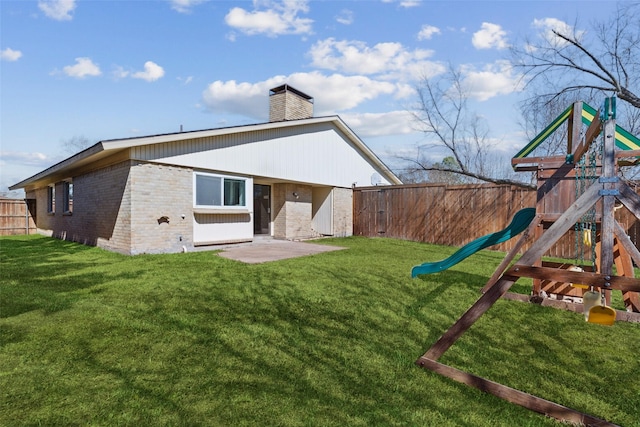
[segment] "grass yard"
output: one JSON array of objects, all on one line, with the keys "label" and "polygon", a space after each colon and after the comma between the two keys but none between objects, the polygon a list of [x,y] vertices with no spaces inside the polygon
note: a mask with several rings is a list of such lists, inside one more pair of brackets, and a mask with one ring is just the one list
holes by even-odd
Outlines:
[{"label": "grass yard", "polygon": [[[455,251],[451,248],[386,239],[347,238],[324,240],[326,244],[344,246],[347,250],[256,265],[227,260],[211,252],[129,257],[42,236],[0,237],[0,426],[64,425],[129,426],[556,426],[560,423],[414,366],[414,362],[479,296],[479,291],[503,257],[502,253],[482,251],[448,271],[416,279],[409,278],[412,265],[442,259]],[[501,299],[441,358],[441,362],[625,426],[640,426],[640,324],[619,323],[612,327],[589,324],[579,314]],[[529,284],[518,282],[512,290],[529,293]]]}]

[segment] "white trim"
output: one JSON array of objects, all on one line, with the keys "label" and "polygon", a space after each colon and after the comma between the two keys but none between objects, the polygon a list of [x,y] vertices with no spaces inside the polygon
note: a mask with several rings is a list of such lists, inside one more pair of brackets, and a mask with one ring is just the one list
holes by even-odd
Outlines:
[{"label": "white trim", "polygon": [[226,208],[222,207],[218,208],[219,207],[213,208],[203,208],[200,207],[192,209],[195,214],[252,214],[248,209],[233,209],[233,207]]}]

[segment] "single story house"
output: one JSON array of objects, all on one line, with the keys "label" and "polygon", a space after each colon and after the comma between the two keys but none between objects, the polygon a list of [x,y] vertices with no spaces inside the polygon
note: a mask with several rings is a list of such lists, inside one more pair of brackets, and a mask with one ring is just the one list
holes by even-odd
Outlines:
[{"label": "single story house", "polygon": [[313,98],[287,85],[282,85],[269,92],[270,117],[267,123],[102,141],[12,186],[12,190],[24,188],[28,205],[39,232],[63,239],[84,243],[127,254],[188,252],[198,246],[250,241],[257,235],[293,240],[325,236],[347,236],[352,234],[352,186],[400,184],[400,180],[338,116],[313,117]]}]

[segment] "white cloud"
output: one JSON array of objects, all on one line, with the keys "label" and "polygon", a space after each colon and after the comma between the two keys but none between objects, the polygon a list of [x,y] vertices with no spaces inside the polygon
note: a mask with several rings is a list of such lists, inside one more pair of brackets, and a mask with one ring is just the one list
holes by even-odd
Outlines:
[{"label": "white cloud", "polygon": [[567,44],[567,42],[557,36],[552,32],[555,31],[564,35],[573,37],[575,31],[575,36],[579,39],[583,36],[585,32],[580,30],[575,30],[575,28],[564,22],[555,18],[545,18],[541,19],[535,19],[531,25],[536,29],[541,29],[540,36],[553,46],[557,47],[561,47]]},{"label": "white cloud", "polygon": [[404,1],[400,1],[400,6],[405,8],[416,7],[420,5],[421,1],[419,0],[402,0]]},{"label": "white cloud", "polygon": [[72,19],[72,13],[76,6],[76,0],[38,0],[38,6],[42,12],[43,11],[46,16],[55,20],[63,21]]},{"label": "white cloud", "polygon": [[184,13],[190,13],[192,8],[193,7],[207,0],[170,0],[172,9],[176,10],[177,12]]},{"label": "white cloud", "polygon": [[16,61],[21,57],[22,57],[22,52],[17,50],[14,50],[8,47],[1,51],[0,52],[0,59],[11,62]]},{"label": "white cloud", "polygon": [[[121,66],[115,66],[112,72],[113,77],[116,79],[123,79],[128,77],[145,80],[145,81],[150,82],[156,81],[164,76],[165,72],[163,68],[157,64],[151,61],[146,61],[144,65],[144,71],[139,71],[135,72],[127,70]],[[192,77],[182,79],[178,77],[178,80],[184,80],[184,84],[187,84],[191,81]]]},{"label": "white cloud", "polygon": [[407,50],[402,44],[391,42],[379,43],[372,47],[361,41],[336,41],[332,37],[318,42],[310,48],[309,54],[312,60],[312,65],[320,68],[352,74],[375,75],[386,79],[393,78],[402,80],[419,78],[423,76],[431,76],[441,73],[444,69],[442,64],[426,60],[433,55],[433,51],[421,49]]},{"label": "white cloud", "polygon": [[332,115],[339,111],[346,111],[355,107],[362,103],[384,95],[396,96],[400,94],[407,95],[411,90],[411,86],[373,80],[363,76],[346,76],[339,74],[325,75],[318,72],[309,73],[295,73],[288,76],[276,76],[261,82],[253,83],[230,81],[216,81],[208,85],[203,94],[203,102],[206,108],[214,112],[235,114],[242,115],[262,120],[268,116],[268,93],[270,89],[286,83],[314,97],[314,116]]},{"label": "white cloud", "polygon": [[0,165],[14,165],[47,167],[54,161],[45,154],[38,152],[29,152],[7,151],[2,151],[0,154]]},{"label": "white cloud", "polygon": [[504,49],[509,47],[506,38],[507,33],[504,31],[500,25],[484,22],[483,22],[480,30],[473,34],[472,41],[473,46],[478,49],[492,49],[490,48]]},{"label": "white cloud", "polygon": [[116,79],[122,79],[128,77],[130,74],[130,72],[126,70],[121,66],[115,66],[112,72],[113,77]]},{"label": "white cloud", "polygon": [[[313,19],[299,17],[298,15],[302,13],[307,13],[309,9],[307,1],[297,0],[285,0],[278,2],[269,0],[263,1],[254,0],[254,11],[248,11],[239,7],[232,8],[225,17],[225,21],[227,25],[244,33],[250,35],[264,34],[273,37],[285,34],[311,34]],[[265,10],[258,10],[258,6],[264,6]]]},{"label": "white cloud", "polygon": [[410,112],[406,111],[392,111],[383,113],[349,113],[341,114],[341,117],[357,135],[363,138],[393,135],[410,134],[415,132],[415,129],[412,125],[414,118]]},{"label": "white cloud", "polygon": [[344,8],[336,18],[336,21],[341,24],[345,25],[349,25],[353,23],[353,13],[352,11]]},{"label": "white cloud", "polygon": [[463,78],[462,83],[464,90],[468,93],[470,97],[481,101],[485,101],[496,96],[508,94],[522,90],[522,76],[518,74],[514,73],[514,67],[507,61],[501,60],[491,64],[486,65],[484,69],[478,70],[470,66],[462,67],[462,74]]},{"label": "white cloud", "polygon": [[132,78],[142,79],[148,82],[152,82],[157,80],[163,77],[165,73],[163,68],[155,63],[151,61],[147,61],[144,65],[144,71],[135,72],[131,74]]},{"label": "white cloud", "polygon": [[93,62],[90,58],[86,57],[78,57],[80,58],[75,58],[76,64],[63,67],[63,72],[67,75],[71,77],[78,78],[84,78],[88,76],[97,76],[101,75],[101,72],[99,66]]},{"label": "white cloud", "polygon": [[418,40],[428,40],[432,38],[433,36],[437,34],[441,34],[441,30],[437,27],[429,25],[423,25],[419,33],[418,34]]}]

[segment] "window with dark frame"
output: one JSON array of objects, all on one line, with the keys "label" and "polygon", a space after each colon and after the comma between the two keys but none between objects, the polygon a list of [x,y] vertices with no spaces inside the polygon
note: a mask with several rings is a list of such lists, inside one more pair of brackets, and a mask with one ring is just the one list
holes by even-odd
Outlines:
[{"label": "window with dark frame", "polygon": [[69,214],[73,212],[73,183],[69,181],[63,181],[63,213]]},{"label": "window with dark frame", "polygon": [[47,194],[47,211],[50,215],[51,214],[55,213],[55,187],[56,186],[52,185],[47,188],[48,193]]}]

